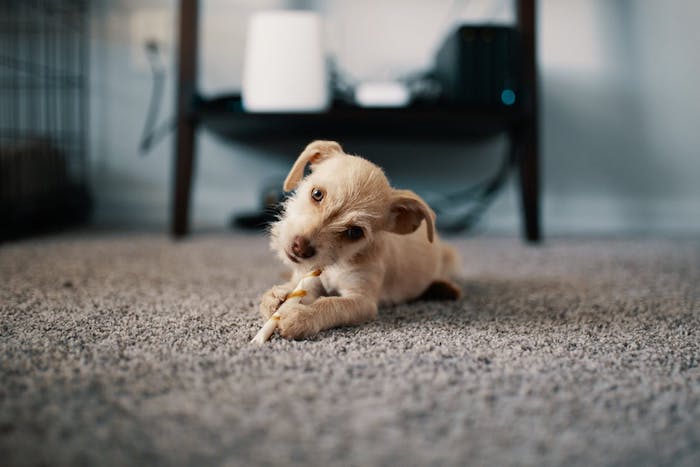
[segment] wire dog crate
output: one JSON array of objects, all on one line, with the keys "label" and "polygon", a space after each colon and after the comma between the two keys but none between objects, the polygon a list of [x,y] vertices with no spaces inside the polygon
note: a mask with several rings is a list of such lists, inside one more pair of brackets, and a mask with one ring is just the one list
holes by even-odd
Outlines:
[{"label": "wire dog crate", "polygon": [[0,239],[86,220],[90,209],[88,190],[87,143],[88,115],[88,6],[85,0],[1,0],[0,5]]}]

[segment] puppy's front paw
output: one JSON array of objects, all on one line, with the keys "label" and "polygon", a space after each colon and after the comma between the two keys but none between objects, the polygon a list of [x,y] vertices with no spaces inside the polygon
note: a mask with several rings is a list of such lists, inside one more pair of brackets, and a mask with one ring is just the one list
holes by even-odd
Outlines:
[{"label": "puppy's front paw", "polygon": [[280,313],[281,317],[278,323],[278,329],[281,336],[288,339],[301,339],[313,336],[319,332],[320,328],[314,318],[314,311],[312,307],[299,304],[286,306]]},{"label": "puppy's front paw", "polygon": [[274,286],[263,295],[261,301],[259,309],[262,316],[267,321],[277,310],[292,290],[291,288],[284,286]]}]

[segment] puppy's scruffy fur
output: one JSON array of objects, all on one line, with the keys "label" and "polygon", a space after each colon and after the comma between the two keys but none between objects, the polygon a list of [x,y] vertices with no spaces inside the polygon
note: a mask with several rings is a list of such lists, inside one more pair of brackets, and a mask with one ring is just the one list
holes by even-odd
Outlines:
[{"label": "puppy's scruffy fur", "polygon": [[[279,333],[286,338],[302,338],[311,336],[322,330],[338,326],[359,324],[376,318],[378,305],[404,302],[428,295],[437,298],[458,299],[461,290],[448,279],[456,272],[459,260],[453,249],[440,242],[434,228],[435,215],[423,200],[412,191],[393,189],[381,169],[363,158],[345,154],[338,143],[330,141],[315,141],[308,145],[294,164],[284,183],[285,191],[297,190],[285,203],[283,216],[271,228],[271,247],[283,262],[293,268],[290,282],[273,287],[263,295],[259,311],[266,320],[275,312],[303,275],[314,269],[322,269],[323,296],[310,305],[296,305],[285,307],[278,325]],[[305,167],[310,164],[312,172],[304,178]]]}]

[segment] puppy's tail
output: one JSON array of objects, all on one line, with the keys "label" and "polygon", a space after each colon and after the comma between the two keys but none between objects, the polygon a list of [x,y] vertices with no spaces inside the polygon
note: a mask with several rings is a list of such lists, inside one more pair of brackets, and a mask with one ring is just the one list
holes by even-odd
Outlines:
[{"label": "puppy's tail", "polygon": [[446,278],[453,277],[457,276],[461,271],[461,260],[458,253],[452,246],[446,244],[442,244],[442,276]]}]

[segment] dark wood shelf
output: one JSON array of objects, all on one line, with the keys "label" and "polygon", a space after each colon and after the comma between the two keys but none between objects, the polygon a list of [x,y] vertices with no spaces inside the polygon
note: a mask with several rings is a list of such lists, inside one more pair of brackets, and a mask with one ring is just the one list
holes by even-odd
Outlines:
[{"label": "dark wood shelf", "polygon": [[420,103],[404,108],[361,108],[336,100],[328,111],[320,113],[252,113],[244,111],[240,95],[227,95],[210,98],[196,98],[195,115],[204,126],[222,138],[239,141],[251,141],[287,138],[306,139],[322,138],[341,139],[356,137],[366,139],[377,139],[396,138],[416,140],[437,139],[460,140],[474,140],[486,138],[509,129],[526,116],[518,107],[488,108],[466,107],[454,105]]}]

